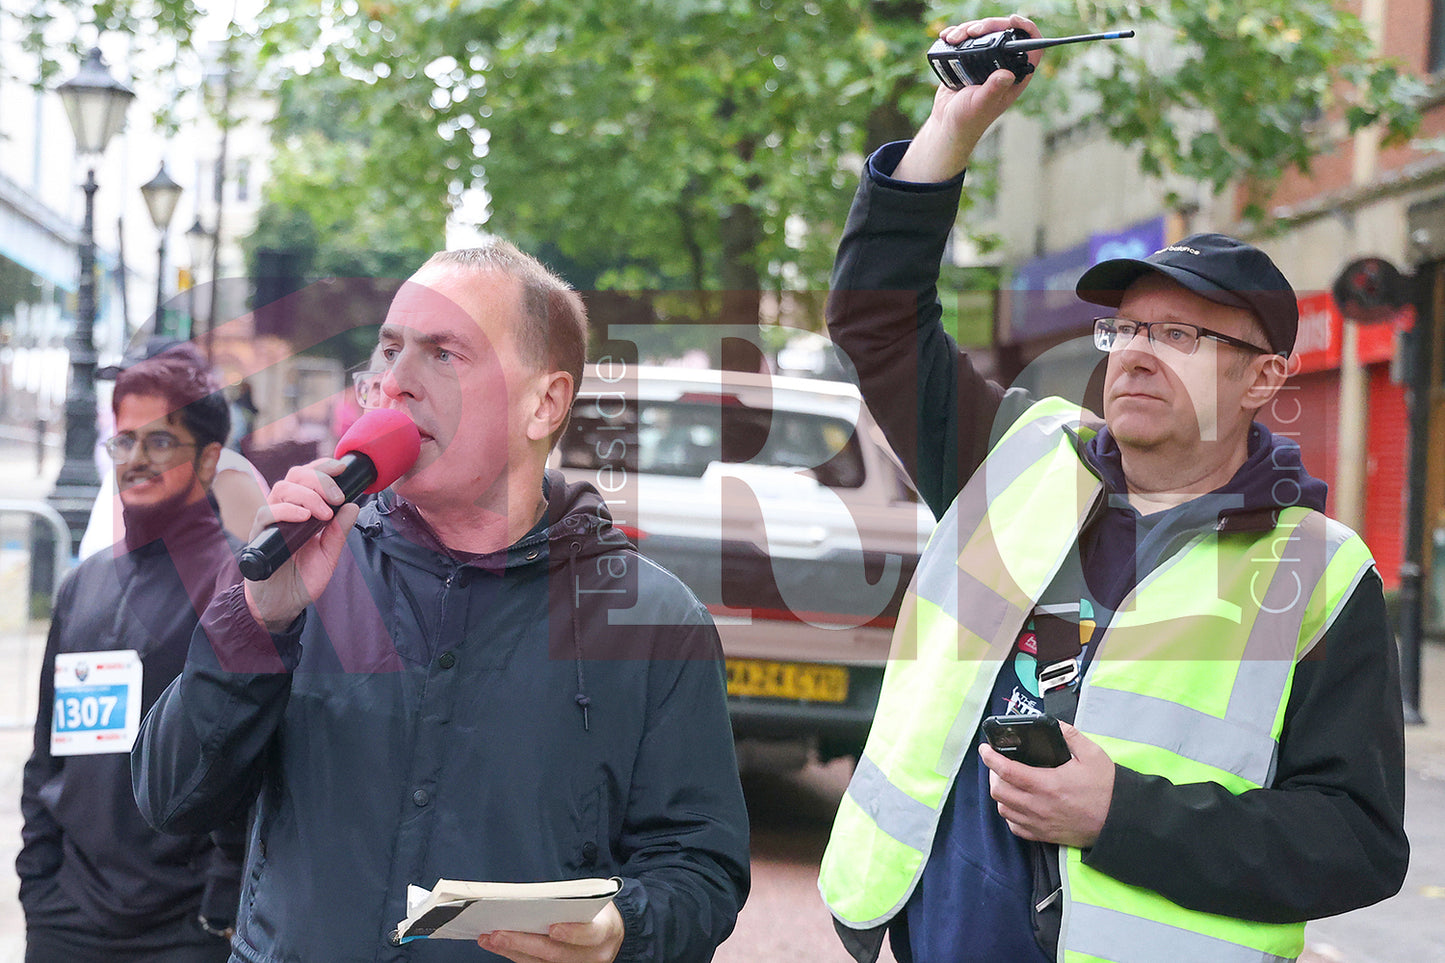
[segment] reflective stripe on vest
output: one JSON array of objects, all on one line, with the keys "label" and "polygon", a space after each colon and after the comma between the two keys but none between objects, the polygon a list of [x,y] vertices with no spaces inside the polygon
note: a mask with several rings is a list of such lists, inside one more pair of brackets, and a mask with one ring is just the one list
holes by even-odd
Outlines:
[{"label": "reflective stripe on vest", "polygon": [[1065,959],[1072,961],[1100,961],[1104,963],[1158,963],[1161,959],[1173,963],[1290,963],[1296,957],[1272,955],[1155,920],[1147,919],[1096,906],[1076,906],[1071,911],[1080,935],[1077,939],[1071,939]]},{"label": "reflective stripe on vest", "polygon": [[[873,730],[836,820],[818,883],[826,901],[843,924],[866,929],[891,919],[904,905],[923,868],[944,802],[989,698],[994,679],[1030,610],[1073,544],[1100,487],[1060,428],[1079,421],[1078,407],[1048,398],[1029,411],[998,444],[940,523],[916,574],[901,616]],[[1236,792],[1268,783],[1273,776],[1278,734],[1296,659],[1316,643],[1371,563],[1363,544],[1345,528],[1303,508],[1285,511],[1273,533],[1200,537],[1151,574],[1117,614],[1091,667],[1079,708],[1078,727],[1100,742],[1117,762],[1184,781],[1213,780]],[[1257,924],[1194,913],[1085,869],[1071,849],[1066,864],[1066,958],[1086,961],[1104,945],[1135,947],[1137,957],[1255,961],[1290,957],[1302,943],[1302,927]],[[1227,599],[1249,599],[1244,610]]]},{"label": "reflective stripe on vest", "polygon": [[[1154,745],[1237,776],[1253,787],[1272,781],[1283,705],[1279,698],[1287,690],[1296,662],[1323,632],[1323,625],[1305,625],[1312,600],[1303,595],[1304,585],[1328,591],[1330,581],[1344,579],[1331,594],[1341,606],[1370,567],[1363,545],[1347,528],[1319,514],[1296,508],[1282,511],[1275,538],[1255,543],[1265,555],[1241,554],[1238,572],[1220,573],[1217,554],[1184,552],[1132,594],[1103,635],[1081,691],[1077,722],[1094,736],[1136,741],[1158,732],[1169,741]],[[1212,676],[1215,704],[1204,711],[1158,694],[1198,688],[1201,676]],[[1169,606],[1168,613],[1128,607],[1146,587]],[[1248,633],[1228,650],[1228,632],[1243,628],[1249,619]],[[1148,680],[1133,678],[1125,689],[1113,681],[1120,671],[1135,677],[1147,672]],[[1223,599],[1250,598],[1258,604],[1242,611]],[[1344,546],[1351,545],[1336,574],[1331,564]],[[1211,577],[1218,580],[1216,589],[1200,591]],[[1210,610],[1222,607],[1235,610],[1221,614]]]}]

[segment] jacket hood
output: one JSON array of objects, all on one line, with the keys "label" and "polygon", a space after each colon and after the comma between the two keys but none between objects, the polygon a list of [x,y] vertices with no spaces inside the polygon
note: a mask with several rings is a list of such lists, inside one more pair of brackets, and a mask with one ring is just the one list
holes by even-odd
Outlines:
[{"label": "jacket hood", "polygon": [[1301,464],[1299,446],[1289,439],[1276,436],[1257,422],[1251,426],[1247,459],[1226,485],[1165,510],[1142,517],[1129,502],[1119,446],[1106,426],[1080,447],[1086,464],[1099,476],[1108,493],[1096,506],[1094,519],[1079,546],[1090,562],[1084,574],[1096,605],[1112,610],[1122,603],[1131,588],[1200,533],[1267,533],[1276,527],[1281,509],[1297,505],[1323,511],[1327,486],[1308,474]]},{"label": "jacket hood", "polygon": [[[602,496],[589,482],[567,482],[560,472],[549,470],[543,478],[543,492],[549,506],[543,521],[545,538],[549,547],[549,563],[554,569],[566,560],[558,557],[565,555],[579,560],[591,558],[621,549],[637,549],[631,539],[615,525],[611,513]],[[525,543],[540,533],[535,529],[517,544]]]},{"label": "jacket hood", "polygon": [[[561,586],[579,584],[578,573],[592,567],[578,564],[617,551],[637,552],[631,540],[616,526],[600,493],[588,482],[568,483],[559,471],[547,471],[542,486],[547,508],[536,526],[506,549],[474,555],[454,552],[443,545],[417,509],[388,488],[362,508],[357,525],[363,536],[374,540],[381,551],[444,577],[449,570],[466,567],[481,568],[503,576],[524,575],[533,567],[545,566],[548,574],[565,575],[550,581]],[[590,731],[589,707],[592,703],[585,686],[584,656],[577,604],[570,593],[549,593],[550,615],[566,618],[576,670],[576,692],[574,696],[584,729]]]},{"label": "jacket hood", "polygon": [[[622,549],[636,549],[626,534],[616,527],[601,494],[586,482],[568,483],[560,472],[548,470],[543,480],[543,494],[548,506],[541,521],[505,550],[479,554],[459,553],[444,546],[417,509],[388,488],[363,507],[357,523],[365,535],[376,538],[384,534],[383,518],[406,543],[437,556],[438,565],[459,564],[472,565],[495,571],[546,563],[550,570],[565,567],[571,560],[587,559]],[[392,545],[397,539],[384,539],[383,551],[412,555],[405,545]]]},{"label": "jacket hood", "polygon": [[[1324,512],[1328,485],[1310,474],[1303,465],[1300,446],[1292,439],[1272,433],[1266,426],[1256,422],[1251,425],[1247,458],[1228,483],[1205,496],[1223,527],[1271,528],[1280,509],[1297,506]],[[1127,493],[1120,448],[1106,425],[1083,447],[1087,461],[1112,493]]]}]

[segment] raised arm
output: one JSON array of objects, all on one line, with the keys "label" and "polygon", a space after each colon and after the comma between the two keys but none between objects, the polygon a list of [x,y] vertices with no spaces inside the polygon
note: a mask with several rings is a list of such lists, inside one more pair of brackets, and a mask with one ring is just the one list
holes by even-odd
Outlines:
[{"label": "raised arm", "polygon": [[[931,113],[912,142],[887,145],[870,157],[838,248],[827,311],[830,336],[853,361],[866,402],[935,515],[941,515],[986,453],[999,416],[1004,389],[984,379],[942,327],[937,288],[939,268],[958,208],[964,170],[981,136],[1024,92],[1030,80],[1015,84],[1011,71],[999,70],[982,85],[955,90],[939,85]],[[1017,16],[974,21],[949,27],[940,35],[951,42],[1016,26],[1037,37],[1039,29],[1026,18]]]},{"label": "raised arm", "polygon": [[[963,173],[979,141],[993,123],[1018,100],[1032,79],[1032,75],[1017,83],[1011,71],[1001,69],[993,73],[984,84],[954,90],[940,84],[937,89],[932,110],[909,146],[893,175],[898,180],[919,184],[937,183],[951,180]],[[1016,14],[967,22],[949,27],[941,32],[940,38],[956,45],[968,37],[976,37],[1012,28],[1021,29],[1033,37],[1041,36],[1038,27],[1029,19]],[[1042,52],[1034,51],[1027,56],[1036,67]]]}]

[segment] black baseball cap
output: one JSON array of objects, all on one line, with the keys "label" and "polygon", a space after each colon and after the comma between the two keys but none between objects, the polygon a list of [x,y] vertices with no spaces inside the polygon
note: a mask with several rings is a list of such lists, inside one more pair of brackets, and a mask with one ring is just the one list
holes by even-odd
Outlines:
[{"label": "black baseball cap", "polygon": [[1209,301],[1252,311],[1261,322],[1273,351],[1287,357],[1294,346],[1298,325],[1298,302],[1293,288],[1265,252],[1233,237],[1215,233],[1193,234],[1142,259],[1122,258],[1103,261],[1086,270],[1075,287],[1079,297],[1088,302],[1118,308],[1127,288],[1148,272],[1162,274]]}]

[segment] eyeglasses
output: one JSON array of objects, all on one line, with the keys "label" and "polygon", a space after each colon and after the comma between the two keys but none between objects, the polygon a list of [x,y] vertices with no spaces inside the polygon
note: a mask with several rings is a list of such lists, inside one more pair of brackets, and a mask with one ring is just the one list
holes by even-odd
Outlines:
[{"label": "eyeglasses", "polygon": [[352,377],[355,388],[355,394],[358,404],[364,409],[379,408],[386,406],[386,400],[381,389],[381,382],[386,372],[385,370],[354,372]]},{"label": "eyeglasses", "polygon": [[1202,338],[1211,339],[1260,354],[1274,354],[1271,350],[1200,326],[1179,322],[1155,322],[1149,323],[1120,318],[1096,318],[1094,322],[1094,344],[1100,350],[1108,352],[1123,349],[1142,329],[1153,346],[1163,345],[1181,354],[1190,355],[1196,351]]},{"label": "eyeglasses", "polygon": [[143,449],[147,457],[156,464],[165,464],[175,460],[180,450],[189,447],[198,447],[196,442],[185,442],[167,431],[155,431],[141,437],[129,432],[118,434],[104,442],[104,448],[111,459],[117,462],[128,462],[134,455],[137,447]]}]

